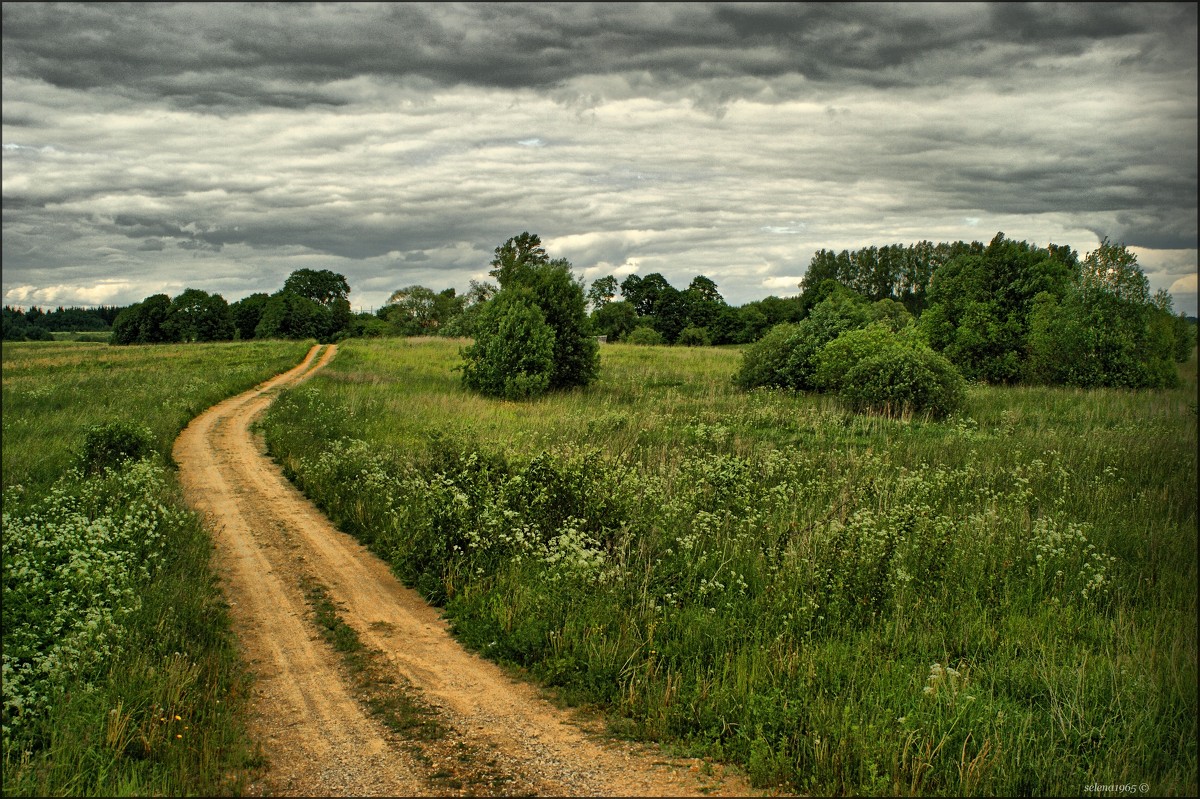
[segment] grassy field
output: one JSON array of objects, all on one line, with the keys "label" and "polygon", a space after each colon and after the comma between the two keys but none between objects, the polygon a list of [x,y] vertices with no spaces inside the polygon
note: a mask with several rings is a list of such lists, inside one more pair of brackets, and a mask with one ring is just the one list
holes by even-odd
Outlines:
[{"label": "grassy field", "polygon": [[829,399],[772,392],[737,393],[729,384],[740,355],[733,349],[604,346],[601,378],[589,389],[519,404],[482,399],[461,390],[457,341],[413,339],[346,342],[331,367],[275,404],[263,426],[272,451],[306,493],[447,612],[463,642],[498,660],[517,664],[571,701],[604,708],[618,733],[673,742],[684,750],[740,763],[756,783],[822,794],[1081,795],[1124,784],[1156,794],[1195,795],[1197,788],[1197,393],[1195,360],[1183,367],[1184,388],[1165,392],[972,387],[965,414],[942,423],[845,415]]},{"label": "grassy field", "polygon": [[[3,344],[4,788],[5,795],[214,795],[236,793],[243,787],[239,773],[257,759],[243,726],[248,684],[234,648],[225,610],[210,564],[211,538],[182,504],[169,459],[175,435],[201,410],[300,362],[310,343],[276,342],[115,348],[101,343],[59,342]],[[88,428],[117,420],[147,429],[154,456],[88,477],[74,468]]]}]

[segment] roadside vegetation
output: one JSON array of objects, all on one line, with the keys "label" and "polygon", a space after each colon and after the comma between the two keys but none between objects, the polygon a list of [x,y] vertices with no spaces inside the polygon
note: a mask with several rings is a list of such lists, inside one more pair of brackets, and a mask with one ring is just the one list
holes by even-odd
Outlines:
[{"label": "roadside vegetation", "polygon": [[[835,395],[733,385],[744,358],[736,348],[605,345],[597,378],[589,386],[519,402],[495,401],[463,387],[459,374],[461,339],[409,338],[347,341],[330,367],[276,402],[263,423],[270,449],[291,477],[341,526],[390,562],[398,575],[444,609],[463,642],[495,660],[517,665],[571,701],[604,709],[618,734],[669,741],[689,753],[740,763],[755,784],[818,794],[1078,795],[1094,784],[1146,784],[1150,794],[1194,795],[1197,789],[1197,396],[1195,351],[1176,374],[1177,387],[1154,391],[966,384],[960,409],[947,415],[852,413]],[[825,374],[836,378],[840,362],[830,357]]]},{"label": "roadside vegetation", "polygon": [[62,342],[3,344],[3,785],[5,795],[229,795],[243,790],[240,774],[257,760],[243,727],[249,686],[235,650],[223,600],[210,564],[212,539],[182,502],[169,456],[175,437],[194,416],[218,401],[295,365],[309,347],[304,342],[253,342],[183,346],[114,348],[104,344]]}]

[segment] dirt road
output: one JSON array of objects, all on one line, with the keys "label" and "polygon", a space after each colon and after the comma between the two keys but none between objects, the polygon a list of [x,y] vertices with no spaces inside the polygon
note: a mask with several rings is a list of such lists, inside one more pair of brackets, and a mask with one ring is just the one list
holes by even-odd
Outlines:
[{"label": "dirt road", "polygon": [[[233,610],[235,629],[256,678],[253,730],[270,764],[263,778],[251,791],[271,795],[577,795],[592,796],[753,795],[742,779],[694,760],[671,760],[649,748],[605,740],[594,732],[595,724],[546,702],[532,686],[509,679],[499,667],[464,650],[454,641],[438,612],[395,579],[386,565],[351,537],[340,532],[286,480],[250,430],[251,421],[267,407],[277,391],[302,381],[334,357],[337,347],[314,347],[300,365],[248,392],[221,403],[195,419],[176,441],[174,455],[188,502],[207,518],[217,546],[219,571]],[[402,691],[434,717],[443,734],[423,743],[389,728],[365,707],[364,693],[337,652],[320,633],[311,607],[313,582],[321,584],[343,620],[376,655],[374,661],[396,681],[384,690]]]}]

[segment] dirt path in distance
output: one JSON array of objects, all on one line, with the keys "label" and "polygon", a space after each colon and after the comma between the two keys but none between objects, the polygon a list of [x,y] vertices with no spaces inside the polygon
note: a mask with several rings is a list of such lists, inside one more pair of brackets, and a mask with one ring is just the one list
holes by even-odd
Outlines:
[{"label": "dirt path in distance", "polygon": [[[334,358],[337,346],[314,347],[299,366],[198,416],[180,436],[173,448],[187,502],[206,518],[217,548],[217,563],[242,651],[256,677],[252,729],[269,762],[265,777],[250,790],[267,795],[365,795],[747,796],[756,794],[743,779],[718,767],[661,756],[655,748],[608,740],[596,733],[596,724],[549,704],[532,686],[509,678],[494,664],[464,650],[451,636],[441,615],[393,576],[386,564],[351,537],[339,531],[286,480],[249,427],[279,390],[299,383]],[[395,677],[394,691],[404,691],[434,715],[445,736],[423,748],[385,725],[367,710],[340,657],[318,632],[305,589],[314,583],[322,585],[343,619]]]}]

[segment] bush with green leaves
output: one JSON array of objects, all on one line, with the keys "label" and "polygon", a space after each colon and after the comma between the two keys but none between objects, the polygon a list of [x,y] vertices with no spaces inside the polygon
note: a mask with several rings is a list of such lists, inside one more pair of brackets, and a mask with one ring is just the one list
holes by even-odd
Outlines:
[{"label": "bush with green leaves", "polygon": [[483,307],[476,322],[475,341],[463,349],[463,386],[489,396],[513,400],[526,399],[544,394],[550,386],[555,369],[555,332],[547,323],[541,310],[528,290],[508,289],[499,293]]},{"label": "bush with green leaves", "polygon": [[676,341],[677,344],[685,346],[711,346],[711,340],[708,330],[704,327],[690,326],[680,332],[679,336]]},{"label": "bush with green leaves", "polygon": [[960,410],[965,400],[965,381],[950,361],[927,347],[892,346],[860,360],[845,374],[839,396],[850,409],[860,412],[870,412],[895,417],[913,414],[928,414],[935,418],[944,418]]},{"label": "bush with green leaves", "polygon": [[155,451],[153,434],[147,426],[120,421],[116,421],[94,426],[87,430],[78,460],[79,466],[85,474],[96,474],[107,468],[113,468],[128,460],[141,460],[152,456]]},{"label": "bush with green leaves", "polygon": [[839,392],[845,384],[846,375],[863,359],[890,349],[900,347],[927,347],[917,330],[911,324],[894,333],[886,321],[876,321],[865,327],[843,333],[823,347],[816,355],[813,382],[818,389],[828,392]]},{"label": "bush with green leaves", "polygon": [[663,338],[661,334],[653,328],[648,326],[643,325],[636,328],[626,335],[624,341],[629,344],[650,346],[663,344]]},{"label": "bush with green leaves", "polygon": [[871,307],[861,298],[845,290],[835,293],[819,303],[807,318],[795,324],[785,323],[775,326],[761,339],[743,352],[743,363],[733,378],[736,385],[742,388],[768,387],[798,390],[810,390],[818,388],[815,378],[817,356],[823,347],[846,331],[864,327],[873,321]]}]

